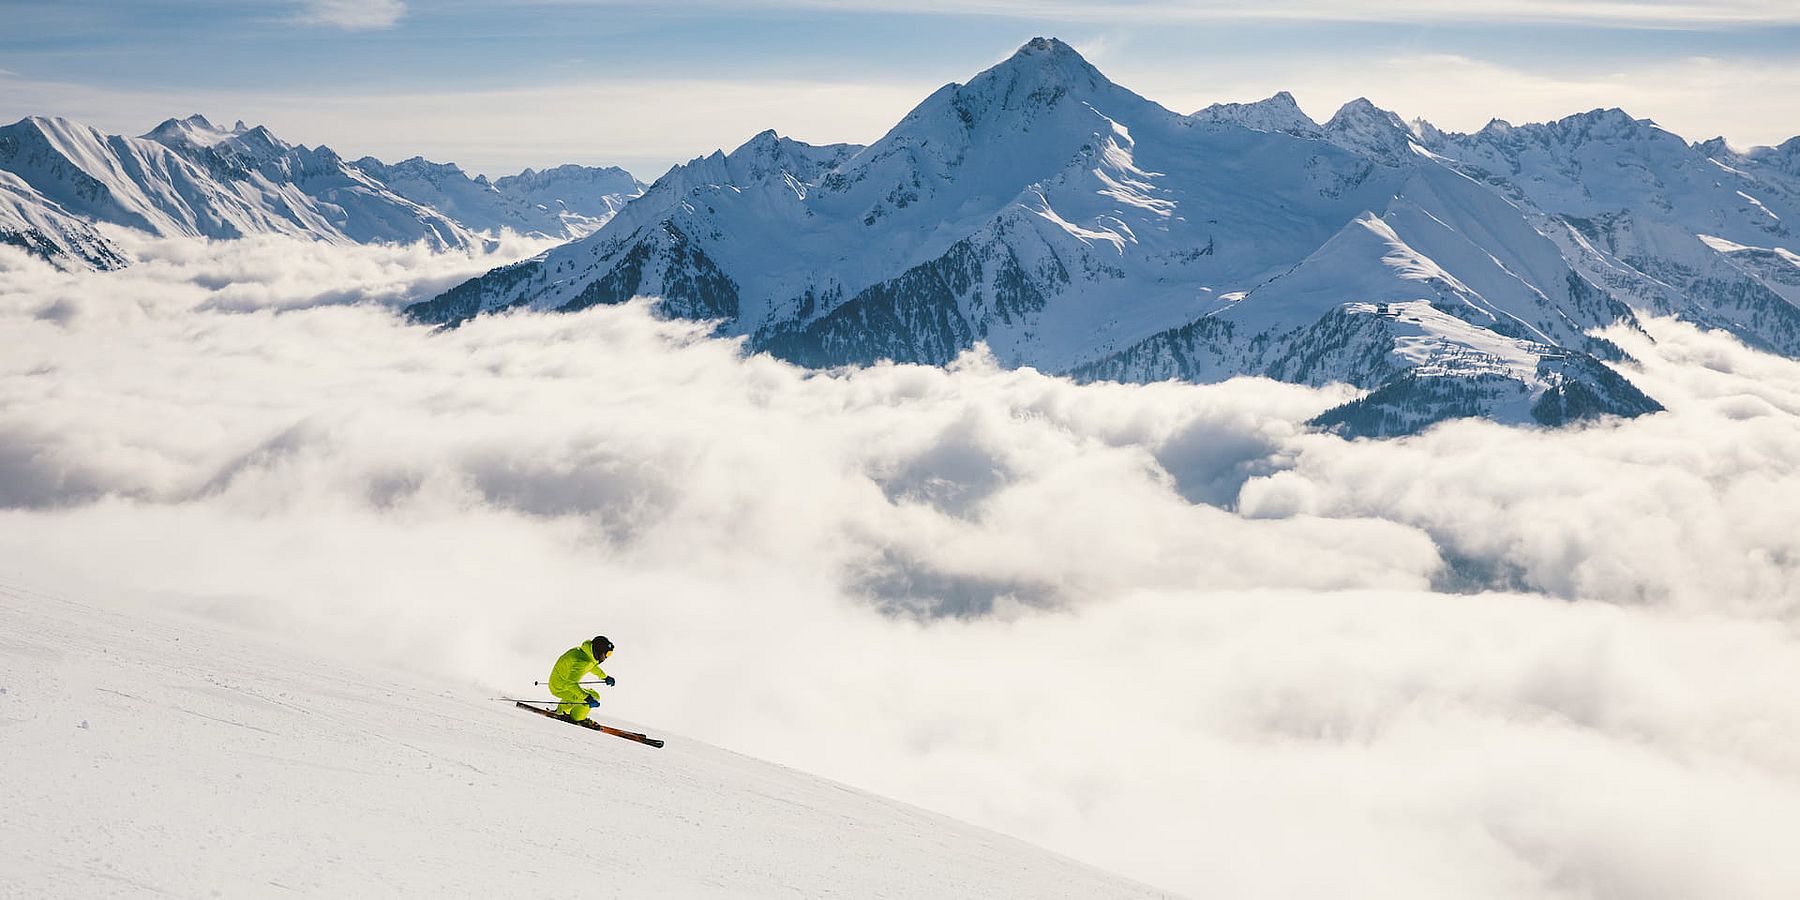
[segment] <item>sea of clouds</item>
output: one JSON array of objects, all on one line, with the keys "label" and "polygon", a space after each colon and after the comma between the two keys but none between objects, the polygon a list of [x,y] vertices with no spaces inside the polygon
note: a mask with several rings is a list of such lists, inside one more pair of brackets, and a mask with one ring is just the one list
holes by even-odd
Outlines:
[{"label": "sea of clouds", "polygon": [[456,691],[524,691],[570,643],[600,631],[617,641],[610,712],[924,805],[1198,898],[1790,898],[1800,872],[1800,487],[1800,365],[1669,320],[1611,335],[1640,361],[1625,372],[1670,412],[1553,432],[1459,421],[1406,440],[1348,442],[1300,424],[1352,394],[1244,378],[1218,385],[1080,386],[970,354],[948,369],[888,365],[822,374],[753,355],[691,323],[658,321],[647,302],[568,315],[491,316],[445,332],[407,325],[392,309],[534,248],[515,245],[475,256],[265,240],[137,242],[138,264],[119,273],[69,274],[0,248],[0,577],[194,613],[441,676]]}]

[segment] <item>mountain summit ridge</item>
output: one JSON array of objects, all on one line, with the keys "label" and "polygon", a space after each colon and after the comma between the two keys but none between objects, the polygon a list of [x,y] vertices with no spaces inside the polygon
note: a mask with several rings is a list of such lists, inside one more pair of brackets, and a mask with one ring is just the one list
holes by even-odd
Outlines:
[{"label": "mountain summit ridge", "polygon": [[1293,94],[1283,90],[1265,99],[1248,103],[1216,103],[1192,114],[1195,120],[1212,123],[1231,124],[1263,131],[1279,131],[1304,137],[1318,137],[1322,132],[1321,126],[1301,110]]},{"label": "mountain summit ridge", "polygon": [[[812,148],[765,132],[735,151],[679,165],[595,235],[485,275],[408,310],[421,323],[451,323],[494,309],[570,310],[654,295],[663,314],[706,319],[757,349],[812,367],[892,361],[942,364],[980,343],[1000,361],[1090,379],[1211,381],[1248,373],[1313,384],[1344,380],[1370,393],[1319,422],[1348,434],[1401,435],[1457,415],[1554,424],[1601,415],[1641,415],[1661,407],[1605,365],[1623,354],[1595,331],[1635,321],[1640,312],[1676,313],[1731,329],[1752,342],[1800,355],[1800,282],[1771,247],[1787,196],[1767,190],[1787,155],[1731,156],[1760,174],[1741,176],[1744,199],[1697,184],[1734,164],[1662,137],[1653,124],[1607,109],[1544,126],[1492,126],[1474,135],[1450,134],[1356,98],[1320,125],[1288,94],[1179,115],[1108,80],[1070,45],[1037,37],[991,68],[932,92],[869,147]],[[1563,200],[1616,153],[1695,188],[1654,194],[1671,208],[1600,210]],[[1677,224],[1666,221],[1691,201],[1699,211]],[[1647,188],[1635,183],[1606,189],[1619,198]]]}]

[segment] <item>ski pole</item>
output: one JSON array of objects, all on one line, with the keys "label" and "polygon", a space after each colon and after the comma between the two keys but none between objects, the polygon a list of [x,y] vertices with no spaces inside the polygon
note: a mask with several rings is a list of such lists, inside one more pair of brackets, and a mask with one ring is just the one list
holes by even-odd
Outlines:
[{"label": "ski pole", "polygon": [[[605,681],[583,681],[577,683],[584,685],[604,685]],[[546,686],[550,683],[541,681],[533,681],[534,686]]]}]

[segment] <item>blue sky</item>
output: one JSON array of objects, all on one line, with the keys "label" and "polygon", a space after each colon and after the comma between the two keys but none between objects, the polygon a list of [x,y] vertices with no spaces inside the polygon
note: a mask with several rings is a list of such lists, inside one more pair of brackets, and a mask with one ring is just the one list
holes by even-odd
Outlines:
[{"label": "blue sky", "polygon": [[1800,132],[1800,0],[1623,3],[1598,0],[1462,0],[1451,17],[1436,0],[1261,0],[1251,11],[1217,0],[911,0],[763,0],[755,2],[316,0],[102,0],[95,2],[0,2],[0,119],[33,114],[66,115],[112,131],[140,133],[167,116],[199,111],[215,119],[264,122],[290,140],[395,158],[421,153],[494,174],[567,161],[620,164],[649,179],[674,162],[740,142],[765,126],[813,141],[871,141],[913,104],[946,81],[963,81],[1037,33],[1063,37],[1119,83],[1183,112],[1220,100],[1250,100],[1287,88],[1318,119],[1356,95],[1451,129],[1473,129],[1492,117],[1536,121],[1600,106],[1620,106],[1696,140],[1722,133],[1737,145],[1771,143]]}]

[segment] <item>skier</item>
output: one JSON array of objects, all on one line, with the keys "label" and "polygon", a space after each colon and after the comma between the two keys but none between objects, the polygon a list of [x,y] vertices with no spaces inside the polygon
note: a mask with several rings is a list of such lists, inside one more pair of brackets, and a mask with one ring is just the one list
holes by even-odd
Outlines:
[{"label": "skier", "polygon": [[591,673],[607,686],[615,685],[615,679],[600,669],[599,665],[614,649],[613,643],[605,636],[597,636],[565,652],[555,663],[548,682],[551,692],[564,702],[557,707],[557,714],[571,721],[580,722],[586,719],[591,709],[598,706],[598,694],[581,686],[580,682]]}]

